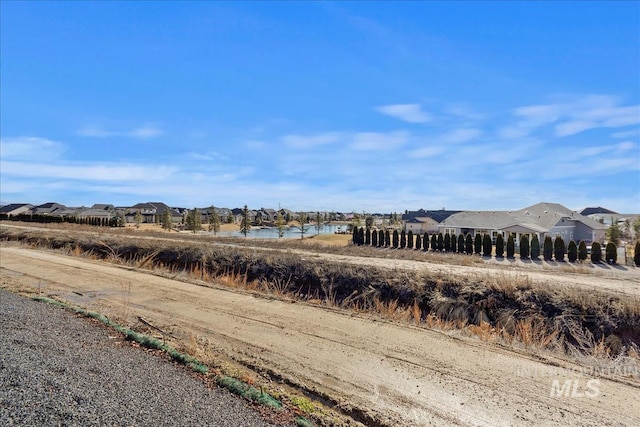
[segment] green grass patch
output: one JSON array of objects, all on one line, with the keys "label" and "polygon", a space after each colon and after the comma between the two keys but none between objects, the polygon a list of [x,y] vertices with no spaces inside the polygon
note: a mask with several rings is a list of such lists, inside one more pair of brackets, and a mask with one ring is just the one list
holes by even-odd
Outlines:
[{"label": "green grass patch", "polygon": [[235,378],[227,376],[219,376],[215,379],[218,385],[226,388],[233,393],[244,397],[249,400],[255,401],[265,406],[275,409],[281,409],[283,404],[267,393],[265,393],[246,383]]}]

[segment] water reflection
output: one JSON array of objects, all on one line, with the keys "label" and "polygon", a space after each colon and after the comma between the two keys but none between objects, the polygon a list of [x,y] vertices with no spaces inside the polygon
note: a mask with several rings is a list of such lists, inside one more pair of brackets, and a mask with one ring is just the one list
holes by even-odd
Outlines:
[{"label": "water reflection", "polygon": [[[334,234],[335,232],[346,231],[348,226],[344,224],[339,225],[335,224],[323,224],[319,231],[314,225],[306,224],[304,235],[306,237],[318,234]],[[247,235],[247,238],[258,238],[262,239],[279,238],[279,231],[277,227],[262,228],[253,226]],[[299,227],[285,227],[283,238],[301,238],[301,231]],[[217,233],[217,236],[224,237],[244,237],[244,235],[238,231],[222,231]],[[214,233],[206,233],[211,235]]]}]

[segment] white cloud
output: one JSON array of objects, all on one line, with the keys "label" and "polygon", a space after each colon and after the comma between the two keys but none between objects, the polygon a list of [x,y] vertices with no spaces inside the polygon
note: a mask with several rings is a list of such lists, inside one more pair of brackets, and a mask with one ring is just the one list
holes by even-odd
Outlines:
[{"label": "white cloud", "polygon": [[336,143],[341,139],[341,134],[336,132],[329,132],[325,133],[321,133],[313,135],[296,135],[292,134],[283,136],[281,140],[288,146],[292,148],[305,149],[312,148],[318,146]]},{"label": "white cloud", "polygon": [[611,135],[612,137],[617,138],[625,138],[640,137],[640,128],[636,129],[625,131],[616,132]]},{"label": "white cloud", "polygon": [[481,135],[482,133],[481,129],[471,128],[462,128],[453,130],[445,134],[438,138],[438,140],[444,143],[449,144],[453,144],[464,143],[474,139]]},{"label": "white cloud", "polygon": [[364,151],[387,151],[396,149],[406,143],[408,139],[408,134],[404,132],[378,133],[374,132],[361,132],[353,135],[352,139],[351,148],[355,150]]},{"label": "white cloud", "polygon": [[0,139],[0,156],[4,159],[47,160],[57,158],[65,149],[64,144],[49,139],[37,137],[17,137],[15,138],[4,138]]},{"label": "white cloud", "polygon": [[98,126],[86,126],[78,130],[77,134],[81,136],[88,137],[102,138],[111,137],[127,137],[139,139],[149,139],[159,137],[164,135],[164,131],[158,126],[150,124],[148,124],[126,131],[117,131],[107,130]]},{"label": "white cloud", "polygon": [[83,164],[77,163],[53,164],[7,161],[3,160],[0,165],[3,175],[8,175],[16,177],[21,177],[55,179],[68,179],[88,181],[161,181],[176,172],[178,168],[167,166],[149,166],[135,165],[88,163]]},{"label": "white cloud", "polygon": [[520,119],[513,125],[506,126],[499,130],[499,136],[510,139],[520,138],[528,135],[542,127],[553,125],[555,136],[563,137],[577,134],[591,129],[602,128],[612,128],[630,126],[640,123],[640,105],[621,106],[619,100],[615,97],[603,95],[587,95],[551,104],[519,107],[513,110],[512,114]]},{"label": "white cloud", "polygon": [[375,110],[381,113],[401,120],[410,123],[426,123],[432,120],[432,116],[427,112],[422,111],[420,104],[395,104],[393,105],[389,105],[376,107]]},{"label": "white cloud", "polygon": [[444,152],[445,148],[442,146],[428,146],[430,147],[425,147],[414,150],[409,152],[409,157],[415,159],[434,157]]}]

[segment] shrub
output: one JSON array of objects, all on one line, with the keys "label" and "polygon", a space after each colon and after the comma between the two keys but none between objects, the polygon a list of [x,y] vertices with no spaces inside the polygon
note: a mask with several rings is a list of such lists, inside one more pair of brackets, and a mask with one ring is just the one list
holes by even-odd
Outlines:
[{"label": "shrub", "polygon": [[567,250],[567,255],[569,262],[574,262],[577,260],[578,256],[578,248],[574,240],[570,240]]},{"label": "shrub", "polygon": [[371,245],[371,231],[368,227],[365,232],[365,242],[364,242],[367,246]]},{"label": "shrub", "polygon": [[467,233],[465,239],[465,250],[466,254],[471,255],[473,252],[473,240],[470,233]]},{"label": "shrub", "polygon": [[531,244],[530,255],[532,259],[536,260],[539,258],[540,254],[540,245],[538,236],[534,234],[532,238]]},{"label": "shrub", "polygon": [[429,238],[428,233],[425,232],[423,236],[423,249],[425,252],[429,250]]},{"label": "shrub", "polygon": [[617,258],[617,248],[614,242],[610,241],[611,242],[608,242],[605,249],[606,257],[606,261],[610,264],[616,264]]},{"label": "shrub", "polygon": [[352,243],[354,244],[358,244],[358,227],[353,227],[352,234]]},{"label": "shrub", "polygon": [[553,244],[552,240],[550,236],[545,236],[545,239],[543,245],[543,257],[545,261],[549,261],[552,259],[553,249]]},{"label": "shrub", "polygon": [[397,248],[398,248],[399,244],[399,235],[397,230],[394,230],[393,233],[392,243],[392,247]]},{"label": "shrub", "polygon": [[461,233],[462,234],[458,235],[458,247],[457,249],[458,253],[463,253],[465,248],[465,242],[464,235]]},{"label": "shrub", "polygon": [[511,258],[510,259],[514,258],[515,252],[515,244],[513,234],[510,233],[508,238],[507,241],[507,249],[506,247],[507,258]]},{"label": "shrub", "polygon": [[562,237],[558,236],[557,236],[555,240],[553,245],[554,247],[554,257],[557,262],[563,262],[566,251],[566,246]]},{"label": "shrub", "polygon": [[601,259],[601,247],[600,243],[596,242],[592,242],[591,257],[591,262],[595,264],[600,263]]},{"label": "shrub", "polygon": [[377,247],[378,245],[378,232],[374,230],[371,234],[371,244],[373,247]]},{"label": "shrub", "polygon": [[358,244],[361,245],[363,245],[365,242],[364,229],[363,227],[360,227],[358,235],[358,240],[359,240]]},{"label": "shrub", "polygon": [[451,252],[457,252],[457,238],[455,234],[454,233],[451,237]]},{"label": "shrub", "polygon": [[446,233],[444,236],[444,251],[446,252],[450,252],[451,250],[451,237],[449,233]]},{"label": "shrub", "polygon": [[476,234],[474,240],[474,253],[476,254],[480,254],[482,249],[482,237],[480,234]]},{"label": "shrub", "polygon": [[504,240],[503,236],[500,232],[497,236],[496,241],[496,258],[502,258],[504,255]]},{"label": "shrub", "polygon": [[522,235],[520,241],[520,258],[523,259],[528,259],[529,257],[530,248],[528,236],[524,235]]},{"label": "shrub", "polygon": [[640,241],[637,241],[634,248],[634,264],[638,267],[640,267]]},{"label": "shrub", "polygon": [[416,234],[416,238],[415,247],[416,250],[420,251],[422,247],[422,241],[421,236],[420,234]]},{"label": "shrub", "polygon": [[391,245],[391,234],[388,229],[387,231],[386,229],[385,233],[385,237],[384,242],[385,247],[390,247]]},{"label": "shrub", "polygon": [[383,230],[381,229],[382,230],[378,230],[378,247],[383,247],[385,244],[385,235]]},{"label": "shrub", "polygon": [[437,239],[437,243],[438,251],[443,252],[444,250],[444,238],[442,233],[438,233]]},{"label": "shrub", "polygon": [[414,243],[413,233],[410,229],[407,234],[407,248],[409,249],[413,249]]},{"label": "shrub", "polygon": [[492,254],[492,243],[491,238],[488,234],[484,234],[483,239],[482,245],[483,247],[483,256],[491,258]]},{"label": "shrub", "polygon": [[578,258],[581,262],[586,260],[588,255],[586,243],[582,240],[579,242],[578,249]]},{"label": "shrub", "polygon": [[402,230],[400,236],[400,248],[403,249],[405,248],[407,243],[407,239],[405,230]]},{"label": "shrub", "polygon": [[435,252],[437,250],[438,250],[437,236],[436,234],[432,234],[431,239],[431,250]]}]

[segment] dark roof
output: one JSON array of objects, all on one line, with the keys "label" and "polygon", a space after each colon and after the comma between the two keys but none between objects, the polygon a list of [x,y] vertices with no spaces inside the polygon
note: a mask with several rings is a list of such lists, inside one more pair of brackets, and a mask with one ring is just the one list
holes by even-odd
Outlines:
[{"label": "dark roof", "polygon": [[32,207],[32,205],[24,203],[19,203],[17,204],[11,204],[3,206],[0,209],[0,213],[7,213],[22,207],[27,206]]},{"label": "dark roof", "polygon": [[617,212],[612,211],[608,209],[598,206],[599,207],[588,207],[584,209],[580,212],[581,215],[588,216],[588,215],[604,213],[605,214],[617,214]]},{"label": "dark roof", "polygon": [[452,215],[461,212],[454,210],[427,210],[421,209],[417,211],[409,211],[405,214],[402,215],[402,220],[410,222],[417,222],[417,218],[430,218],[439,223],[443,221]]}]

